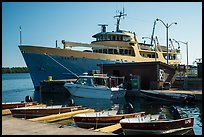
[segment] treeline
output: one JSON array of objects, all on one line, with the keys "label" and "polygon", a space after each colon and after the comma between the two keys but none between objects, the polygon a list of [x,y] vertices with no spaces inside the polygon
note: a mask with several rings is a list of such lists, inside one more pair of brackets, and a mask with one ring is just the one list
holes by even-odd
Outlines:
[{"label": "treeline", "polygon": [[3,67],[2,70],[2,74],[7,73],[28,73],[28,68],[26,67],[13,67],[11,68],[7,67]]}]

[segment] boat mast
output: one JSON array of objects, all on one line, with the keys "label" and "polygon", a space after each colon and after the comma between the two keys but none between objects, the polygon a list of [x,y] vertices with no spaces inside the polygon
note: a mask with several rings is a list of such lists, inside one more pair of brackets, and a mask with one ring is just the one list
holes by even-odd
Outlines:
[{"label": "boat mast", "polygon": [[[123,12],[119,11],[119,15],[114,16],[114,18],[117,18],[116,31],[117,33],[119,30],[120,19],[123,15],[123,19],[125,15],[126,17],[127,15],[128,14],[124,14],[124,9],[123,7]],[[116,10],[116,12],[117,12],[117,11]]]}]

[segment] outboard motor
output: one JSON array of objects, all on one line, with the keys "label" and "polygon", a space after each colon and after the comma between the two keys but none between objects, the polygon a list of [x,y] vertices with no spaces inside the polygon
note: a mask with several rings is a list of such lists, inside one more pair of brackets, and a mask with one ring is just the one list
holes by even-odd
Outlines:
[{"label": "outboard motor", "polygon": [[126,114],[130,113],[134,113],[133,105],[131,103],[127,103],[124,108]]},{"label": "outboard motor", "polygon": [[25,98],[25,102],[32,102],[32,100],[31,96],[26,96]]},{"label": "outboard motor", "polygon": [[180,119],[181,117],[180,113],[178,111],[174,106],[170,106],[169,109],[169,111],[173,117],[173,119]]},{"label": "outboard motor", "polygon": [[70,105],[68,106],[74,106],[75,104],[74,100],[72,99],[70,99],[68,104]]}]

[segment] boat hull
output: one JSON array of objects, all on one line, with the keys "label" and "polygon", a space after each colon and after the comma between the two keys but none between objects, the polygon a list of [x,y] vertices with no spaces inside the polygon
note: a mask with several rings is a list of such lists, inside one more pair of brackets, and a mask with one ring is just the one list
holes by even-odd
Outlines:
[{"label": "boat hull", "polygon": [[81,110],[83,108],[80,106],[64,107],[56,107],[56,108],[51,106],[47,107],[48,106],[44,106],[40,107],[35,107],[29,108],[25,107],[27,108],[11,109],[11,112],[13,117],[24,118],[31,118],[45,116],[53,114],[58,114],[62,113],[69,112],[77,110]]},{"label": "boat hull", "polygon": [[101,117],[100,114],[98,114],[95,116],[83,116],[85,117],[75,116],[73,118],[74,120],[76,125],[79,127],[85,128],[89,128],[93,127],[98,128],[111,125],[118,123],[119,123],[120,120],[124,118],[132,118],[138,116],[142,116],[146,113],[145,112],[141,112],[139,113],[123,114],[110,115],[104,116],[106,115],[101,114]]},{"label": "boat hull", "polygon": [[7,109],[18,108],[22,107],[31,106],[37,105],[40,103],[34,102],[11,102],[7,103],[2,103],[2,109]]},{"label": "boat hull", "polygon": [[22,53],[23,56],[29,71],[35,90],[39,90],[40,84],[40,82],[44,80],[48,80],[48,77],[51,76],[53,80],[69,79],[73,79],[77,78],[74,74],[78,75],[82,75],[85,71],[86,72],[94,70],[100,70],[100,67],[96,64],[101,64],[114,63],[119,61],[109,60],[94,59],[86,58],[79,58],[71,56],[64,56],[50,55],[48,56],[44,54],[28,53]]},{"label": "boat hull", "polygon": [[[126,93],[126,90],[121,88],[114,88],[102,87],[90,86],[75,84],[69,83],[67,83],[64,85],[70,93],[72,95],[77,97],[92,98],[109,99],[115,99],[124,97]],[[112,90],[116,89],[115,90],[115,91]]]},{"label": "boat hull", "polygon": [[130,122],[120,122],[122,128],[125,135],[138,134],[168,134],[192,128],[194,123],[194,118],[187,118],[183,119],[173,120],[168,121],[164,121],[148,122],[142,122],[138,123]]},{"label": "boat hull", "polygon": [[173,102],[188,103],[194,103],[195,101],[195,96],[188,94],[171,93],[164,93],[156,91],[146,90],[140,90],[140,94],[145,97],[148,98],[152,99],[161,100]]}]

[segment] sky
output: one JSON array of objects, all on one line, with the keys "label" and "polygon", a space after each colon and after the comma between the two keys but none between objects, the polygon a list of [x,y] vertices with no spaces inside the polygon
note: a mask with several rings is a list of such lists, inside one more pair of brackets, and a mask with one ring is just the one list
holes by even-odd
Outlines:
[{"label": "sky", "polygon": [[[188,42],[188,64],[192,65],[197,58],[202,58],[202,2],[2,2],[2,67],[26,67],[26,64],[18,47],[20,43],[20,25],[21,27],[21,33],[22,45],[28,45],[50,47],[56,47],[56,39],[58,42],[58,46],[62,48],[63,46],[61,42],[63,40],[75,42],[88,43],[95,40],[92,36],[102,30],[98,24],[108,24],[107,31],[116,31],[116,19],[113,17],[116,15],[116,11],[124,9],[127,16],[123,19],[121,19],[120,25],[120,29],[135,32],[139,42],[143,42],[142,37],[151,37],[154,21],[158,18],[162,20],[166,24],[170,24],[177,21],[177,25],[173,24],[168,29],[168,34],[169,38],[184,42]],[[162,22],[158,21],[155,28],[155,36],[157,36],[160,44],[166,45],[166,28]],[[186,44],[180,43],[181,51],[181,63],[186,65],[187,57]],[[178,44],[173,42],[174,46],[178,48]],[[146,43],[150,42],[147,38]]]}]

